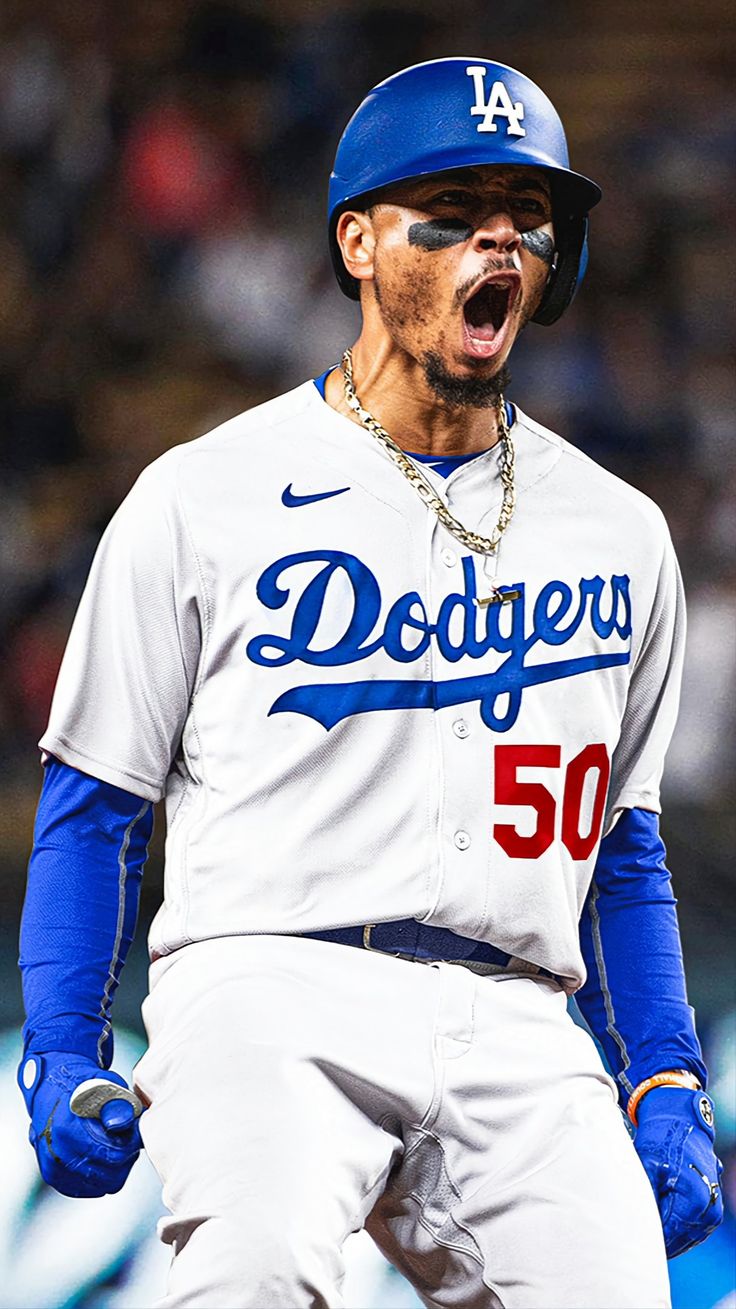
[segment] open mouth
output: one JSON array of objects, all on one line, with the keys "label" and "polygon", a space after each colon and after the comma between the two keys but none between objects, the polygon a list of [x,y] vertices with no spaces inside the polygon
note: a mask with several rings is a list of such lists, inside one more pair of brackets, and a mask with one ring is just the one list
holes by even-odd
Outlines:
[{"label": "open mouth", "polygon": [[503,346],[512,307],[516,300],[520,289],[520,282],[517,277],[507,276],[487,280],[466,301],[463,308],[464,326],[464,345],[466,352],[477,358],[490,358],[497,354]]}]

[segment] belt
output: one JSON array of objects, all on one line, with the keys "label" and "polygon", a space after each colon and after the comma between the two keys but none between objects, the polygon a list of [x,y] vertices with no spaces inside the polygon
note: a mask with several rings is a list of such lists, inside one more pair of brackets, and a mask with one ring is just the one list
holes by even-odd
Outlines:
[{"label": "belt", "polygon": [[428,964],[439,962],[460,964],[481,975],[505,973],[545,977],[562,985],[562,978],[540,966],[528,962],[501,950],[490,944],[461,936],[446,928],[424,925],[413,919],[390,922],[342,927],[333,929],[299,933],[302,937],[352,946],[393,956],[400,959]]}]

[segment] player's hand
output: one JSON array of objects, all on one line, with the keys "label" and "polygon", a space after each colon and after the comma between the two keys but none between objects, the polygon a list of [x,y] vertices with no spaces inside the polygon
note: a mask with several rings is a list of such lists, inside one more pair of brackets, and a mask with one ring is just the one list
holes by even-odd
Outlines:
[{"label": "player's hand", "polygon": [[720,1182],[723,1167],[714,1150],[714,1122],[713,1103],[704,1092],[660,1085],[644,1095],[638,1107],[635,1147],[649,1178],[659,1207],[668,1258],[672,1258],[704,1240],[723,1220],[723,1202]]},{"label": "player's hand", "polygon": [[62,1194],[77,1197],[97,1197],[121,1190],[142,1146],[138,1123],[139,1103],[122,1078],[114,1072],[101,1070],[94,1062],[78,1055],[53,1052],[27,1055],[19,1068],[18,1079],[31,1119],[29,1138],[35,1150],[43,1180]]}]

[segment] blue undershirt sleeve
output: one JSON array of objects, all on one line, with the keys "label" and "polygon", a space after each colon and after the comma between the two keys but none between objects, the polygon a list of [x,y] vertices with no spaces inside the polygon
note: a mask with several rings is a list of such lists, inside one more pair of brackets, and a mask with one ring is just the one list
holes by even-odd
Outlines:
[{"label": "blue undershirt sleeve", "polygon": [[656,814],[642,809],[625,810],[611,832],[602,841],[592,882],[580,923],[580,942],[587,973],[586,983],[574,996],[584,1019],[601,1045],[620,1090],[624,1105],[636,1084],[657,1072],[678,1067],[693,1072],[705,1087],[707,1075],[687,998],[676,905]]},{"label": "blue undershirt sleeve", "polygon": [[106,1070],[111,1065],[113,1050],[110,1010],[124,962],[135,931],[142,871],[153,826],[153,804],[119,788],[89,776],[52,758],[47,763],[37,814],[20,935],[20,962],[27,1019],[23,1030],[24,1054],[60,1051],[85,1055]]}]

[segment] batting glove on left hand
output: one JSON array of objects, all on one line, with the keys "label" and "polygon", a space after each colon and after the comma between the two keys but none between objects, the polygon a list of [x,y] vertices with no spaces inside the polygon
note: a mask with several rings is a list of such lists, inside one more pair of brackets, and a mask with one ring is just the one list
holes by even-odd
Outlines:
[{"label": "batting glove on left hand", "polygon": [[[79,1055],[54,1052],[28,1055],[19,1067],[18,1080],[31,1120],[29,1139],[35,1150],[43,1180],[62,1194],[89,1198],[117,1192],[122,1188],[142,1146],[137,1116],[140,1109],[122,1077],[111,1071],[102,1070],[92,1061]],[[124,1089],[124,1098],[108,1098],[110,1085]],[[80,1092],[76,1100],[72,1103],[75,1092]],[[89,1085],[81,1092],[83,1082]]]},{"label": "batting glove on left hand", "polygon": [[720,1184],[722,1165],[714,1150],[714,1121],[713,1102],[704,1092],[687,1090],[680,1087],[661,1086],[648,1091],[638,1106],[635,1147],[651,1183],[660,1211],[667,1257],[671,1259],[703,1241],[723,1220],[723,1202]]}]

